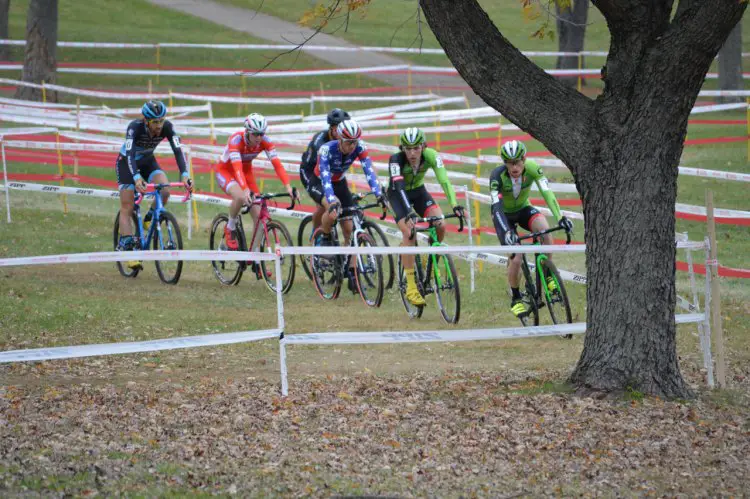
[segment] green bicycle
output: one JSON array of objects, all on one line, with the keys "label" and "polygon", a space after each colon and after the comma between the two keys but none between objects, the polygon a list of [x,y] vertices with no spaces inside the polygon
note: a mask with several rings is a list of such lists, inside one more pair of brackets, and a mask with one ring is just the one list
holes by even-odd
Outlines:
[{"label": "green bicycle", "polygon": [[[448,254],[433,254],[425,255],[425,267],[422,263],[422,255],[415,254],[415,279],[419,292],[424,297],[429,294],[435,293],[437,304],[443,318],[447,323],[454,324],[458,322],[460,315],[460,294],[459,279],[452,256]],[[428,223],[428,227],[420,228],[414,228],[415,232],[426,232],[428,236],[428,244],[433,247],[444,245],[438,241],[437,232],[434,223],[441,220],[451,218],[458,218],[460,225],[458,230],[462,233],[464,223],[463,218],[455,214],[421,218],[416,220],[417,223]],[[399,255],[398,268],[398,283],[400,295],[405,308],[410,318],[418,318],[422,316],[424,305],[413,305],[406,297],[407,282],[401,257]]]},{"label": "green bicycle", "polygon": [[[558,270],[553,262],[543,253],[534,253],[534,279],[525,253],[523,253],[521,266],[522,272],[522,283],[518,286],[522,290],[522,300],[527,306],[528,312],[521,314],[519,318],[524,326],[528,326],[533,319],[533,326],[539,325],[539,309],[546,305],[554,324],[567,323],[573,323],[569,300],[565,287]],[[532,239],[534,245],[541,245],[543,235],[562,229],[560,226],[548,230],[532,233],[519,238],[519,240]],[[571,238],[570,233],[566,233],[567,239],[566,244],[570,244]],[[563,335],[565,339],[570,339],[573,335]],[[513,258],[516,254],[511,254],[509,258]]]}]

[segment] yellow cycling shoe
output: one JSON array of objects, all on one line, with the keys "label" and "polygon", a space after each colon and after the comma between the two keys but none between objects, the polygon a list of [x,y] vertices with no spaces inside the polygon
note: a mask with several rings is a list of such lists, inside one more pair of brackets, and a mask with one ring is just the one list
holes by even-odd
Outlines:
[{"label": "yellow cycling shoe", "polygon": [[527,304],[521,300],[514,300],[511,305],[511,310],[516,317],[518,317],[528,312]]},{"label": "yellow cycling shoe", "polygon": [[553,276],[547,276],[546,280],[547,286],[547,288],[550,292],[554,292],[558,290],[558,286],[556,281]]},{"label": "yellow cycling shoe", "polygon": [[407,299],[412,305],[417,306],[425,306],[426,302],[416,287],[416,283],[413,288],[407,287],[407,291],[406,291],[405,295]]},{"label": "yellow cycling shoe", "polygon": [[142,270],[143,268],[143,262],[139,260],[129,260],[131,261],[127,261],[127,267],[132,270]]}]

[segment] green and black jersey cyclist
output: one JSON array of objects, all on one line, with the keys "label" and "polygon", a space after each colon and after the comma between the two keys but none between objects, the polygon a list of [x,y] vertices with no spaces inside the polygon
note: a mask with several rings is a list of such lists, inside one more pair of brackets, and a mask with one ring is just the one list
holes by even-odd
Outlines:
[{"label": "green and black jersey cyclist", "polygon": [[[403,238],[401,246],[414,246],[415,240],[412,231],[416,217],[442,216],[442,211],[424,186],[424,178],[428,170],[433,170],[455,214],[463,216],[463,208],[458,204],[454,190],[449,180],[443,163],[436,149],[427,147],[425,136],[420,128],[407,128],[400,135],[400,152],[389,157],[389,181],[388,196],[395,220],[401,230]],[[425,301],[417,289],[414,270],[415,255],[400,255],[406,272],[407,286],[406,297],[414,305],[424,305]],[[445,233],[445,224],[441,221],[435,224],[439,241],[443,240]]]},{"label": "green and black jersey cyclist", "polygon": [[[503,245],[518,245],[518,238],[514,230],[517,224],[532,232],[543,231],[549,228],[546,218],[537,209],[532,206],[528,199],[532,184],[536,184],[546,202],[561,228],[568,232],[572,231],[573,225],[569,219],[561,215],[559,205],[553,192],[549,189],[547,180],[541,168],[534,160],[526,159],[527,148],[521,141],[511,140],[504,143],[501,150],[501,156],[505,164],[498,167],[490,174],[491,213],[497,236]],[[521,298],[519,287],[521,256],[516,254],[509,263],[508,278],[512,293],[511,311],[517,316],[529,311]],[[548,234],[542,237],[544,244],[552,244],[552,237]],[[548,279],[548,285],[552,291],[556,285],[553,279]]]}]

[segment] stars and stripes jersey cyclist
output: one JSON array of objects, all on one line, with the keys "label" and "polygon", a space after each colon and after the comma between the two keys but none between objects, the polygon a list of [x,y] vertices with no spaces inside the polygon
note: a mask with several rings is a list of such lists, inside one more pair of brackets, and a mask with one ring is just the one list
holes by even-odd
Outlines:
[{"label": "stars and stripes jersey cyclist", "polygon": [[[277,176],[290,196],[294,198],[294,192],[290,184],[289,178],[278,156],[273,142],[266,134],[268,124],[266,118],[262,114],[252,113],[244,121],[244,129],[233,133],[229,138],[220,158],[219,163],[215,165],[215,176],[219,185],[232,199],[229,210],[229,220],[225,229],[225,238],[227,247],[232,250],[236,250],[238,245],[235,233],[238,215],[243,205],[253,203],[254,197],[259,191],[253,172],[253,160],[263,153],[272,164]],[[255,204],[250,211],[253,221],[257,223],[260,213],[260,206]]]},{"label": "stars and stripes jersey cyclist", "polygon": [[[537,162],[526,157],[527,149],[521,141],[511,140],[504,143],[501,149],[501,157],[505,163],[494,169],[489,178],[492,217],[497,236],[503,245],[511,245],[518,244],[518,238],[514,228],[518,225],[531,232],[539,232],[549,229],[546,218],[529,202],[529,196],[533,183],[537,186],[558,224],[562,228],[568,233],[572,231],[573,225],[569,219],[561,214],[559,205],[554,194],[549,188],[548,181]],[[528,312],[527,305],[523,302],[519,288],[521,259],[519,254],[510,260],[508,278],[512,294],[511,310],[517,316]],[[542,237],[544,244],[552,244],[552,237],[548,234]],[[553,280],[547,283],[552,292],[555,285]]]}]

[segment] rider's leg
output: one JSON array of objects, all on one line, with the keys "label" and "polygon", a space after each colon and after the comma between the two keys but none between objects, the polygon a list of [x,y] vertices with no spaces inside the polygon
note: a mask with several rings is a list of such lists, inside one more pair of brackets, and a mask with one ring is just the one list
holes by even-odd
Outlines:
[{"label": "rider's leg", "polygon": [[259,246],[260,240],[261,239],[260,234],[256,231],[260,230],[259,225],[258,227],[261,209],[259,204],[254,203],[249,212],[251,216],[253,223],[253,231],[252,233],[254,238],[252,244],[252,248],[250,248],[250,251],[256,251]]},{"label": "rider's leg", "polygon": [[[541,212],[532,217],[529,222],[532,232],[539,232],[544,231],[549,229],[549,226],[545,216]],[[545,234],[542,239],[543,244],[548,245],[553,244],[553,239],[551,234]],[[547,257],[551,259],[552,255],[547,253]]]},{"label": "rider's leg", "polygon": [[134,230],[132,226],[132,216],[134,209],[134,189],[126,186],[121,186],[119,193],[120,200],[119,225],[120,239],[122,240],[123,236],[128,236],[132,237]]},{"label": "rider's leg", "polygon": [[322,231],[325,235],[330,235],[333,226],[336,222],[338,214],[336,211],[330,212],[328,211],[330,206],[327,200],[324,198],[320,201],[323,208],[324,214],[322,217],[320,226]]},{"label": "rider's leg", "polygon": [[[440,220],[432,224],[435,226],[438,238],[438,242],[442,242],[444,238],[446,230],[445,224],[444,220]],[[433,204],[425,210],[424,217],[442,216],[443,212],[437,204]]]},{"label": "rider's leg", "polygon": [[[405,293],[408,301],[414,305],[418,306],[425,305],[426,302],[419,292],[416,284],[415,273],[415,255],[411,254],[402,254],[401,259],[406,279],[407,288]],[[398,221],[398,226],[402,234],[402,239],[401,246],[405,247],[410,246],[415,246],[416,232],[412,238],[412,230],[409,224],[404,217]]]}]

